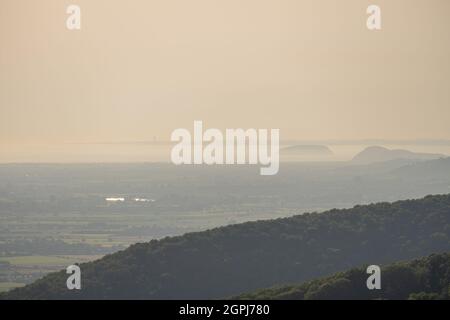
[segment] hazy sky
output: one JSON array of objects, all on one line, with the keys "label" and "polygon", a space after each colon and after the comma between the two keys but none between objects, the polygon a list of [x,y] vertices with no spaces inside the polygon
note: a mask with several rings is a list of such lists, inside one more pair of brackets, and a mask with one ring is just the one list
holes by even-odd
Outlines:
[{"label": "hazy sky", "polygon": [[[450,138],[450,1],[446,0],[195,0],[39,0],[0,0],[0,147],[71,142],[124,141],[161,139],[168,140],[173,129],[191,126],[194,119],[202,120],[207,127],[230,128],[281,128],[281,139],[344,139],[385,138],[389,139]],[[382,10],[382,31],[370,32],[366,27],[366,9],[369,4],[379,4]],[[79,32],[66,30],[66,6],[77,3],[82,9],[82,28]]]}]

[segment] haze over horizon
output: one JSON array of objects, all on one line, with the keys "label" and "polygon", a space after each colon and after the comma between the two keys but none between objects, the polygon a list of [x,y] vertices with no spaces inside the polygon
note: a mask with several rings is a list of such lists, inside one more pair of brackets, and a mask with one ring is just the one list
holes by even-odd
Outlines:
[{"label": "haze over horizon", "polygon": [[[111,156],[115,162],[148,159],[147,150],[84,148],[75,147],[75,143],[169,140],[171,132],[178,127],[192,130],[193,120],[202,120],[207,128],[280,128],[282,140],[357,140],[374,139],[387,140],[450,139],[450,92],[447,87],[450,80],[450,2],[445,0],[421,0],[375,1],[382,9],[382,30],[373,32],[366,29],[366,8],[374,1],[292,0],[215,1],[205,0],[134,1],[130,3],[116,0],[75,1],[81,8],[82,29],[71,32],[65,28],[66,7],[74,1],[3,0],[0,7],[0,162],[21,161],[101,161]],[[450,153],[446,145],[429,151]]]}]

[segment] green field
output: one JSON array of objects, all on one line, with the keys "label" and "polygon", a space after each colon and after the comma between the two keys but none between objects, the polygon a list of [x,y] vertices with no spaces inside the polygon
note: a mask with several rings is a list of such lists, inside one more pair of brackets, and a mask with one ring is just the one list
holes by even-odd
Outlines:
[{"label": "green field", "polygon": [[61,270],[75,263],[83,263],[102,258],[102,255],[50,255],[46,256],[42,255],[30,255],[28,256],[22,256],[0,257],[0,262],[6,262],[11,265],[4,270],[0,270],[0,274],[4,282],[0,281],[0,292],[4,292],[17,287],[22,286],[28,283],[44,276],[45,274]]},{"label": "green field", "polygon": [[5,282],[1,283],[0,281],[0,292],[4,292],[14,288],[23,286],[26,285],[22,283],[10,282]]},{"label": "green field", "polygon": [[0,261],[7,262],[15,266],[67,266],[74,263],[80,263],[89,261],[94,260],[101,257],[96,255],[62,256],[41,256],[38,255],[34,256],[23,256],[5,257],[1,257]]}]

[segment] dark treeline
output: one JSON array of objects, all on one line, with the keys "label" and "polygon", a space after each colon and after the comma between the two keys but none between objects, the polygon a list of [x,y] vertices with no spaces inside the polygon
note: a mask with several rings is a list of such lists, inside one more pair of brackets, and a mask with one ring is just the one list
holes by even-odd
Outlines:
[{"label": "dark treeline", "polygon": [[245,223],[138,244],[94,262],[82,264],[82,290],[69,291],[66,287],[67,274],[63,271],[51,274],[32,284],[9,292],[2,298],[37,299],[93,299],[128,299],[223,298],[277,285],[299,283],[367,264],[379,265],[426,256],[430,254],[450,251],[450,195],[427,196],[422,199],[365,205],[343,210],[332,210],[322,213],[310,213],[282,219]]},{"label": "dark treeline", "polygon": [[262,300],[274,299],[285,300],[313,300],[366,299],[425,300],[450,299],[450,253],[434,254],[427,257],[409,262],[398,262],[381,268],[381,290],[368,290],[366,284],[367,277],[366,268],[356,268],[327,277],[311,281],[301,285],[295,285],[266,289],[247,294],[241,295],[235,298]]}]

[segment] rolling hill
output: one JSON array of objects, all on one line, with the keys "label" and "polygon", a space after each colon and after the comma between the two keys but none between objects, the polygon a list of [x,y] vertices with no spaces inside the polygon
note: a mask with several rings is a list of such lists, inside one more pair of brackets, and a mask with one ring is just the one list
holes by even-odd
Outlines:
[{"label": "rolling hill", "polygon": [[265,300],[275,299],[280,300],[337,300],[344,299],[351,300],[366,299],[422,300],[450,299],[450,253],[443,254],[434,254],[427,257],[407,262],[399,262],[381,267],[381,290],[368,290],[366,286],[368,275],[365,267],[356,268],[327,277],[310,281],[304,284],[265,289],[235,297],[236,299]]},{"label": "rolling hill", "polygon": [[378,146],[372,146],[368,147],[353,157],[352,161],[353,163],[364,164],[379,162],[395,160],[401,159],[406,160],[427,160],[438,159],[446,156],[442,154],[422,153],[417,153],[406,150],[397,149],[393,150]]},{"label": "rolling hill", "polygon": [[81,264],[82,276],[82,290],[69,291],[66,287],[67,274],[63,271],[51,274],[27,286],[13,290],[1,296],[3,299],[207,299],[227,297],[271,286],[303,282],[366,264],[384,264],[421,257],[430,254],[450,251],[450,195],[426,196],[422,199],[365,205],[343,210],[334,209],[323,213],[308,213],[287,218],[239,224],[134,245],[123,251],[107,256],[97,261]]},{"label": "rolling hill", "polygon": [[422,161],[408,164],[392,170],[392,174],[397,178],[407,179],[415,182],[420,180],[424,180],[436,183],[437,182],[447,182],[450,177],[450,157],[445,158],[437,159],[434,160]]}]

